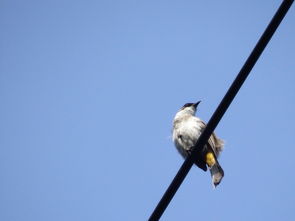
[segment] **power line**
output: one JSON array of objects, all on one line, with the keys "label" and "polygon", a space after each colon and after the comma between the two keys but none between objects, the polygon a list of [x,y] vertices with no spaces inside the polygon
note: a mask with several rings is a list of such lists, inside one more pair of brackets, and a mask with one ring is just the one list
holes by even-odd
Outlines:
[{"label": "power line", "polygon": [[186,159],[179,170],[171,183],[159,202],[157,206],[151,215],[148,221],[154,221],[159,220],[188,173],[192,166],[195,160],[194,156],[203,148],[212,133],[215,129],[221,119],[228,108],[249,74],[276,30],[291,6],[294,0],[284,0],[264,32],[251,53],[232,84],[214,113],[208,123],[205,129],[199,138],[190,155]]}]

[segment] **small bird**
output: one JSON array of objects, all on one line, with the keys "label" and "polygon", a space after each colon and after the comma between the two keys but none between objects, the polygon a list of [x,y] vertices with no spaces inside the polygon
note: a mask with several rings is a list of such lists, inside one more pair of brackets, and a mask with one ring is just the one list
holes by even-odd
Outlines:
[{"label": "small bird", "polygon": [[[206,125],[201,119],[195,116],[196,111],[198,106],[201,101],[196,102],[198,103],[188,103],[183,106],[176,114],[174,118],[173,125],[173,141],[177,149],[181,155],[185,158],[191,153],[192,149],[200,136]],[[219,163],[217,159],[224,146],[224,142],[216,136],[214,132],[213,132],[204,148],[200,151],[196,157],[195,164],[200,168],[205,171],[207,171],[207,167],[209,168],[211,175],[214,188],[219,184],[224,176],[224,172]]]}]

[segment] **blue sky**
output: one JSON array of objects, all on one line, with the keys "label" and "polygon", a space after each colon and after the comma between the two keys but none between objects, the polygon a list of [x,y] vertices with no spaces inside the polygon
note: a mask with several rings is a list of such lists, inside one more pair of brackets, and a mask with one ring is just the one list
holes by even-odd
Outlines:
[{"label": "blue sky", "polygon": [[[0,123],[0,220],[7,221],[146,220],[151,213],[183,162],[173,145],[171,138],[172,120],[176,112],[184,103],[202,100],[197,114],[207,122],[282,1],[166,1],[66,1],[12,1],[2,0],[0,5]],[[295,68],[295,10],[293,6],[277,31],[236,98],[216,129],[216,133],[227,142],[220,159],[226,175],[218,188],[213,190],[209,174],[193,167],[163,216],[162,220],[295,220],[294,134]]]}]

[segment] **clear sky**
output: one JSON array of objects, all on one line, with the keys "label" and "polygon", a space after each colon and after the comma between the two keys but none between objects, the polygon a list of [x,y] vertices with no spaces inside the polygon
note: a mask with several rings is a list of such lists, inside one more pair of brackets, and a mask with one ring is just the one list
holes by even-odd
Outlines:
[{"label": "clear sky", "polygon": [[[280,4],[280,0],[220,1],[153,1],[118,0],[78,1],[61,0],[39,1],[2,0],[0,6],[0,221],[48,221],[147,220],[184,160],[177,153],[171,139],[171,130],[174,114],[184,103],[202,100],[197,114],[205,121],[209,119]],[[170,221],[185,220],[224,220],[228,221],[295,220],[295,148],[294,144],[295,104],[295,9],[293,5],[241,90],[215,131],[227,143],[219,161],[225,170],[225,177],[217,189],[213,190],[209,173],[193,167],[161,219]]]}]

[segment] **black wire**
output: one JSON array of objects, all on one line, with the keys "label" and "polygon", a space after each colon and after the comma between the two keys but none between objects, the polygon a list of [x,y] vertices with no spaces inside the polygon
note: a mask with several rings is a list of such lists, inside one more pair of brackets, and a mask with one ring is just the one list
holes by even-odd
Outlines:
[{"label": "black wire", "polygon": [[159,220],[162,215],[175,194],[185,178],[192,166],[195,160],[194,157],[200,149],[204,147],[205,144],[216,127],[236,95],[249,74],[268,43],[279,25],[288,11],[292,4],[294,0],[284,0],[261,37],[250,55],[241,69],[239,73],[214,113],[208,123],[205,129],[199,138],[191,154],[187,158],[184,162],[176,175],[151,215],[148,221],[154,221]]}]

